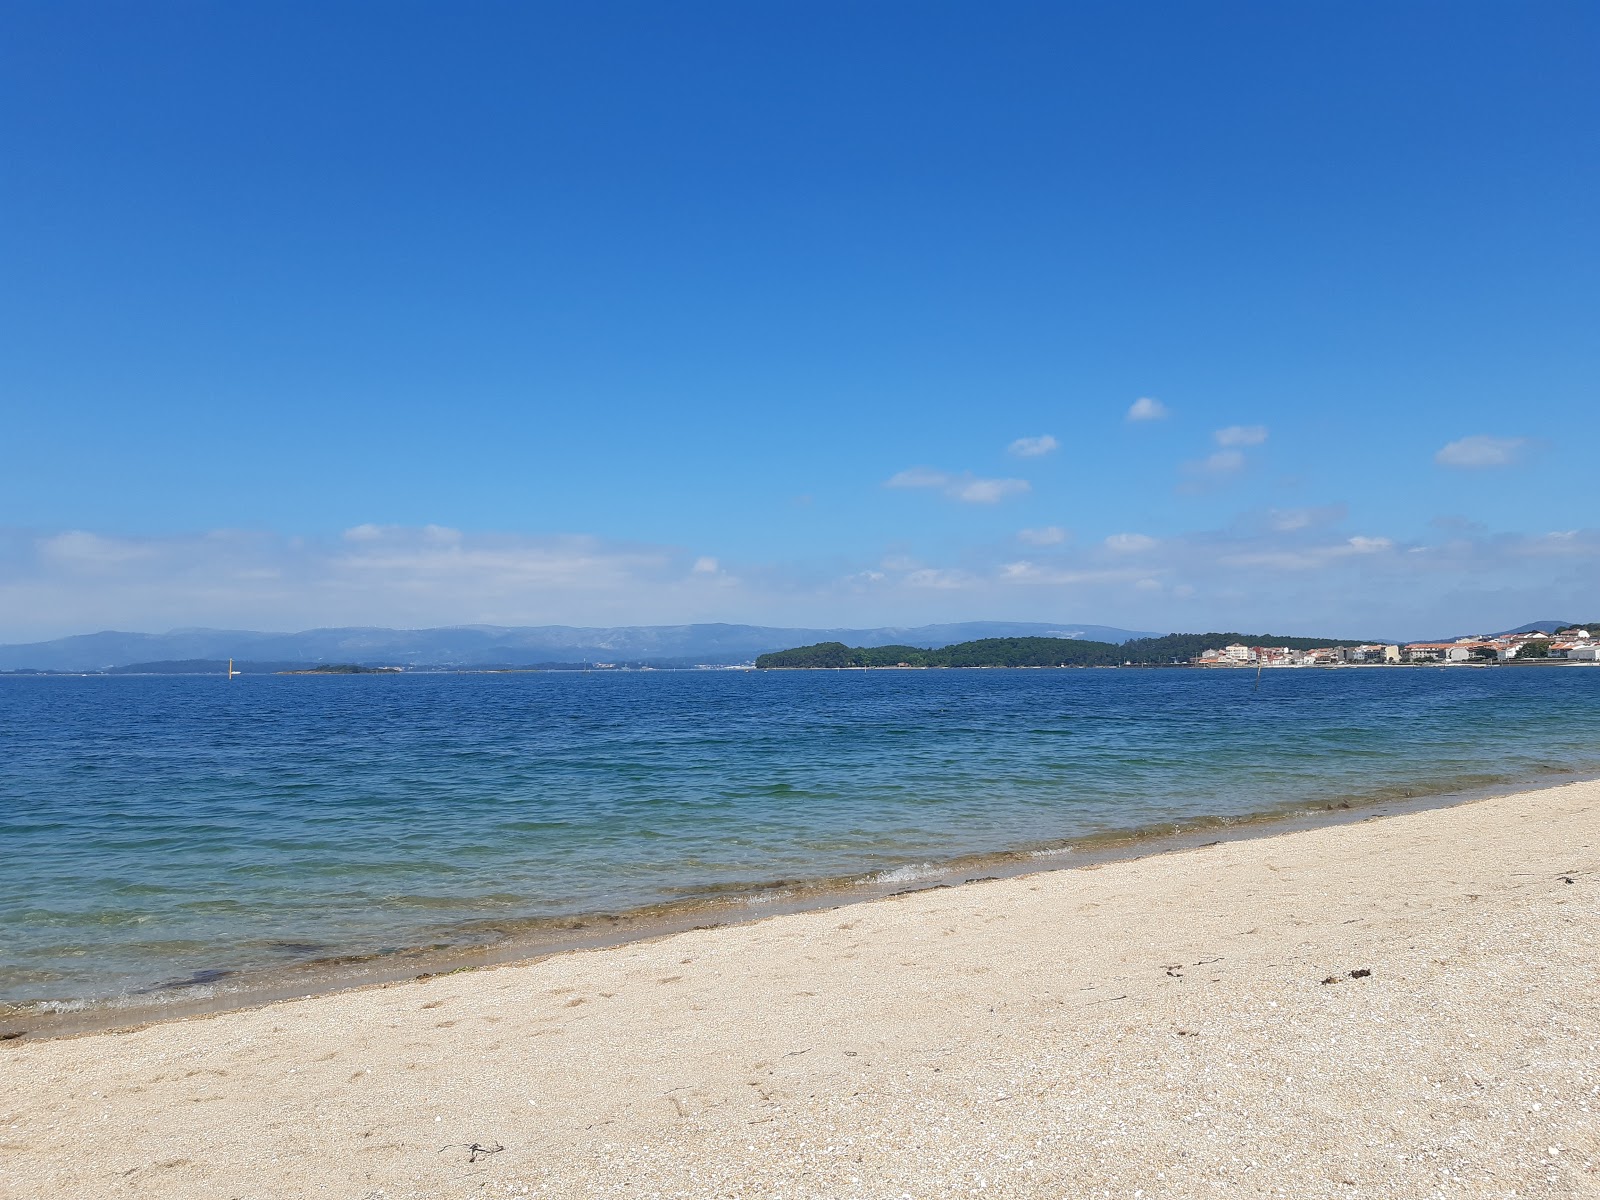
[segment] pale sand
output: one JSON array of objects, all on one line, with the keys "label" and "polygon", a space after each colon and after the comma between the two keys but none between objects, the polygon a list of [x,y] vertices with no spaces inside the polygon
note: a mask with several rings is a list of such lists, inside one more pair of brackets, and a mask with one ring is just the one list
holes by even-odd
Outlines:
[{"label": "pale sand", "polygon": [[[1114,1196],[1480,1197],[1600,1195],[1600,901],[1600,783],[1581,783],[1440,810],[781,917],[643,943],[106,1034],[2,1046],[1,1189],[7,1197],[442,1197],[502,1195],[744,1197]],[[470,1142],[506,1148],[471,1163]],[[1371,977],[1323,983],[1360,967]]]}]

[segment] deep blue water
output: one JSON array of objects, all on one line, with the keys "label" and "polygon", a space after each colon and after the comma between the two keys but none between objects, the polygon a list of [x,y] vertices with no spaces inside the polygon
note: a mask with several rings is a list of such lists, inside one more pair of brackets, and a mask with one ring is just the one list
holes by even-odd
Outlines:
[{"label": "deep blue water", "polygon": [[333,954],[490,940],[516,921],[628,910],[779,882],[906,871],[967,854],[1054,847],[1118,831],[1295,809],[1600,771],[1600,669],[1267,671],[1257,691],[1252,673],[1130,670],[437,675],[333,677],[0,677],[0,1004],[109,998],[196,974],[268,968]]}]

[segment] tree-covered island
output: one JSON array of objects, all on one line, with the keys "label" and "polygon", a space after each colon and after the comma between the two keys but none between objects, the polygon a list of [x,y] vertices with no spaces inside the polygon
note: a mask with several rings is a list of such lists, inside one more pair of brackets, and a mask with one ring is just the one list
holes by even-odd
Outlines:
[{"label": "tree-covered island", "polygon": [[393,674],[402,672],[402,668],[394,666],[381,666],[375,667],[350,663],[338,663],[336,664],[323,664],[303,669],[280,671],[279,674],[303,675],[352,675],[375,674]]},{"label": "tree-covered island", "polygon": [[1364,644],[1357,641],[1284,637],[1233,633],[1203,633],[1137,639],[1121,644],[1066,638],[1038,637],[981,639],[933,649],[899,645],[876,647],[849,647],[839,642],[827,642],[761,655],[754,664],[761,669],[833,669],[875,667],[922,667],[926,668],[1171,666],[1187,664],[1203,652],[1232,644],[1267,645],[1295,650]]}]

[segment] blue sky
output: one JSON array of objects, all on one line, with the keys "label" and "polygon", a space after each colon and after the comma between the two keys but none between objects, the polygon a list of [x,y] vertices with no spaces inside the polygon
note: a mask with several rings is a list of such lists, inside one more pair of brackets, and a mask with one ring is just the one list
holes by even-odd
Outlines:
[{"label": "blue sky", "polygon": [[1596,404],[1600,331],[1600,10],[1591,4],[797,4],[8,4],[0,22],[0,640],[117,627],[734,621],[815,625],[1018,619],[1390,636],[1469,631],[1539,618],[1600,619]]}]

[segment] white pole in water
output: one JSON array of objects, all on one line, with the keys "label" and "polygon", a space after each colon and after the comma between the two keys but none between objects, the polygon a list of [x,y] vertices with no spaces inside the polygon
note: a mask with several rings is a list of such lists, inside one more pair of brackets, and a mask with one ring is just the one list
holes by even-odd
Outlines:
[{"label": "white pole in water", "polygon": [[228,679],[231,683],[231,680],[236,674],[233,667],[233,659],[230,657],[228,664]]}]

